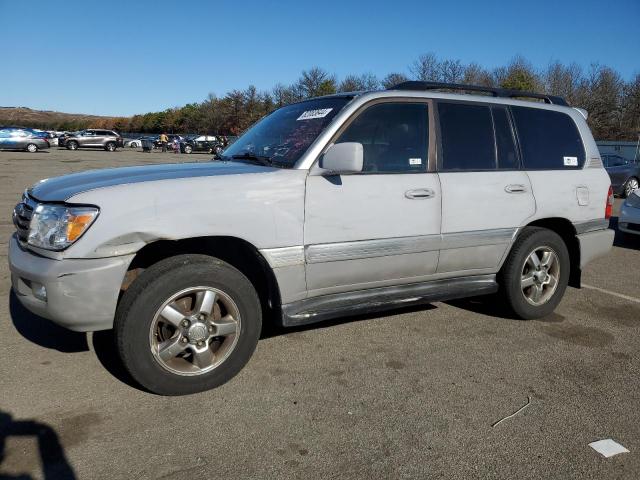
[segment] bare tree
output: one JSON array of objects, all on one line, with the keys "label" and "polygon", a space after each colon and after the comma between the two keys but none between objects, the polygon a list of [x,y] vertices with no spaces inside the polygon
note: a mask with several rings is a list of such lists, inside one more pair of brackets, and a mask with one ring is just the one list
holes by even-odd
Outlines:
[{"label": "bare tree", "polygon": [[307,98],[334,93],[336,90],[336,81],[335,76],[318,67],[313,67],[310,69],[302,72],[302,74],[297,83],[300,92],[304,98]]},{"label": "bare tree", "polygon": [[338,91],[343,92],[377,90],[380,86],[380,82],[374,74],[369,73],[358,75],[347,75],[340,83],[338,87]]},{"label": "bare tree", "polygon": [[444,60],[438,64],[439,72],[438,80],[443,82],[450,83],[459,83],[463,80],[465,72],[465,68],[460,60]]},{"label": "bare tree", "polygon": [[389,73],[382,81],[382,87],[386,89],[403,82],[407,81],[408,77],[402,73]]},{"label": "bare tree", "polygon": [[420,55],[409,67],[409,70],[415,80],[424,81],[440,81],[440,64],[436,56],[433,52]]},{"label": "bare tree", "polygon": [[467,84],[474,85],[478,85],[482,86],[491,87],[495,86],[494,78],[491,73],[487,70],[483,68],[478,64],[473,62],[465,67],[464,73],[462,79],[462,83]]}]

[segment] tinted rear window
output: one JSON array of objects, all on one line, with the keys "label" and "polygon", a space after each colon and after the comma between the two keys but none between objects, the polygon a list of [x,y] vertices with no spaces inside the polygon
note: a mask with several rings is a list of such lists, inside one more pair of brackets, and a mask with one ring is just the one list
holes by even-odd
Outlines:
[{"label": "tinted rear window", "polygon": [[442,170],[492,170],[496,168],[494,135],[491,112],[488,106],[438,102],[438,112],[440,124],[442,153]]},{"label": "tinted rear window", "polygon": [[511,107],[515,122],[523,158],[524,169],[534,170],[538,169],[561,169],[582,168],[585,157],[584,147],[576,125],[569,115],[555,111],[523,107]]}]

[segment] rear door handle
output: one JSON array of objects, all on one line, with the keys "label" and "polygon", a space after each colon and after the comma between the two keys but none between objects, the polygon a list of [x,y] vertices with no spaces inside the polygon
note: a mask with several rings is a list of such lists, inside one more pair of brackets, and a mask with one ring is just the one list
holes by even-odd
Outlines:
[{"label": "rear door handle", "polygon": [[405,197],[408,199],[426,199],[435,197],[435,192],[431,189],[424,188],[426,189],[419,189],[409,190],[405,192]]},{"label": "rear door handle", "polygon": [[508,193],[523,193],[527,191],[527,189],[525,185],[519,184],[510,184],[505,187],[505,191]]}]

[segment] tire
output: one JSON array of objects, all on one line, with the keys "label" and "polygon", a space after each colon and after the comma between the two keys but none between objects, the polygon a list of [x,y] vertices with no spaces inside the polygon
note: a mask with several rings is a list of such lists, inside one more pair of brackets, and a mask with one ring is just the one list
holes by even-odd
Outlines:
[{"label": "tire", "polygon": [[67,141],[65,145],[68,150],[77,150],[79,146],[77,141]]},{"label": "tire", "polygon": [[218,145],[217,145],[212,149],[212,153],[216,155],[219,155],[222,151],[222,147]]},{"label": "tire", "polygon": [[34,153],[38,151],[38,148],[36,144],[30,143],[29,143],[26,148],[26,152],[27,151],[30,153]]},{"label": "tire", "polygon": [[[262,314],[258,296],[251,282],[239,271],[230,265],[216,258],[204,255],[179,255],[159,262],[144,271],[124,293],[117,311],[114,325],[117,348],[123,364],[135,380],[148,391],[163,395],[184,395],[212,389],[223,384],[235,376],[249,360],[254,351],[261,332]],[[191,289],[215,291],[215,301],[211,315],[202,320],[202,316],[189,315],[190,325],[183,325],[186,319],[179,315],[170,325],[160,313],[174,306],[173,313],[178,309],[178,303],[166,303],[177,295],[178,302],[182,302],[180,294]],[[207,367],[200,368],[196,361],[196,352],[199,347],[215,360]],[[160,351],[163,344],[172,346],[184,345],[182,351],[164,360]],[[187,312],[195,305],[181,303],[181,312]],[[232,326],[225,334],[219,329],[221,325]],[[205,342],[201,341],[203,332],[210,337]],[[203,322],[210,327],[201,329]],[[224,336],[212,337],[216,332]],[[215,317],[218,324],[211,323]],[[236,323],[230,320],[237,317]]]},{"label": "tire", "polygon": [[184,149],[184,153],[189,154],[191,154],[193,150],[193,148],[189,145],[185,145]]},{"label": "tire", "polygon": [[625,183],[623,188],[622,190],[622,194],[623,198],[625,198],[632,194],[634,190],[638,189],[640,187],[640,183],[637,177],[630,177]]},{"label": "tire", "polygon": [[[562,299],[567,286],[570,274],[570,258],[566,245],[559,235],[548,229],[537,227],[526,227],[516,240],[499,274],[500,293],[511,313],[517,318],[525,320],[545,317],[553,312]],[[541,268],[538,270],[534,267],[535,261],[529,257],[535,253]],[[544,263],[544,258],[552,258],[549,270],[545,270]],[[545,252],[550,252],[548,257]],[[543,292],[538,294],[536,290]]]},{"label": "tire", "polygon": [[115,143],[116,142],[107,142],[104,148],[106,151],[113,152],[115,151],[117,147]]}]

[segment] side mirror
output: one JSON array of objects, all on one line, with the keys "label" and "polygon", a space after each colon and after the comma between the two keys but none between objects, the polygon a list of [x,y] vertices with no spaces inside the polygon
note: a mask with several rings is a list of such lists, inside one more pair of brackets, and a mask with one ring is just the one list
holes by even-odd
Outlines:
[{"label": "side mirror", "polygon": [[361,143],[353,142],[345,142],[331,145],[324,154],[320,160],[320,167],[325,170],[329,171],[333,174],[338,174],[357,173],[362,171],[363,165],[363,147]]}]

